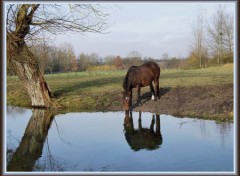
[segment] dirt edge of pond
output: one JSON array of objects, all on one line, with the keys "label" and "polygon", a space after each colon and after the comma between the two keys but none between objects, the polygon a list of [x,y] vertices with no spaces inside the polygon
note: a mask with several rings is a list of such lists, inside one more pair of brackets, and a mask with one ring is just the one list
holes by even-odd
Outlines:
[{"label": "dirt edge of pond", "polygon": [[[151,100],[151,96],[150,92],[147,92],[142,95],[142,106],[139,106],[136,102],[136,94],[133,98],[133,111],[137,111],[148,112],[173,115],[180,117],[196,117],[200,118],[216,120],[221,121],[229,121],[233,122],[233,106],[234,102],[233,89],[233,84],[223,84],[221,85],[208,85],[202,86],[182,87],[178,87],[174,88],[168,87],[160,88],[161,97],[158,101]],[[109,103],[107,107],[100,106],[96,106],[96,109],[100,110],[109,111],[122,111],[123,109],[121,103],[118,102],[122,100],[122,94],[120,93],[116,96],[112,96]]]}]

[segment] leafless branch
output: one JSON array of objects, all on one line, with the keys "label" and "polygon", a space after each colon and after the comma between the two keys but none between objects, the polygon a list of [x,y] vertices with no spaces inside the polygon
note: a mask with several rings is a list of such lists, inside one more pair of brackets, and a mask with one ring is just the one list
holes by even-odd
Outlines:
[{"label": "leafless branch", "polygon": [[[7,20],[6,18],[7,30],[8,32],[17,31],[24,31],[26,32],[22,34],[23,36],[27,34],[26,38],[33,38],[28,35],[37,36],[40,31],[44,31],[48,32],[52,34],[56,34],[68,32],[73,32],[81,34],[81,35],[87,32],[96,33],[104,33],[108,27],[107,20],[108,14],[103,12],[103,6],[96,4],[21,4],[9,4],[7,7]],[[29,30],[27,25],[23,25],[26,23],[30,24],[29,25]],[[25,30],[22,28],[26,28]]]}]

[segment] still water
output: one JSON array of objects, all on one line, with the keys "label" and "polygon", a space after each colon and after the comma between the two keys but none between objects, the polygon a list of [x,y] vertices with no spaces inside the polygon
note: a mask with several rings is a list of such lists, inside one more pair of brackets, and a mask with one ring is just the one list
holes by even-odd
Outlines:
[{"label": "still water", "polygon": [[9,106],[7,107],[6,130],[6,157],[7,171],[11,172],[15,171],[19,172],[24,171],[49,172],[53,171],[64,172],[190,172],[234,172],[234,123],[218,123],[214,121],[189,118],[177,118],[169,115],[133,112],[128,114],[124,112],[70,113],[54,115],[47,111],[41,110],[34,110]]}]

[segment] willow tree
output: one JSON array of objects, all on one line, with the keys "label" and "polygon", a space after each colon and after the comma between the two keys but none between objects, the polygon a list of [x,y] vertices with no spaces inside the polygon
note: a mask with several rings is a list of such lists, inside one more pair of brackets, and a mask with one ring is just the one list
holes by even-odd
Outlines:
[{"label": "willow tree", "polygon": [[5,4],[6,15],[6,19],[7,63],[9,66],[14,68],[15,72],[20,79],[27,91],[32,103],[32,107],[44,107],[46,108],[55,106],[52,98],[52,94],[50,89],[43,76],[40,71],[36,56],[29,50],[29,44],[41,36],[42,32],[47,32],[52,34],[56,34],[70,32],[75,32],[81,34],[86,32],[103,33],[107,27],[107,20],[108,14],[103,12],[103,6],[96,4],[24,4]]}]

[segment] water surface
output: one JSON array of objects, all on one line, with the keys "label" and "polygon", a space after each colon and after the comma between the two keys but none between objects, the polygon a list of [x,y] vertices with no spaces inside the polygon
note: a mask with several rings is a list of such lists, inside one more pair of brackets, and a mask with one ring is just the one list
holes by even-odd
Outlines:
[{"label": "water surface", "polygon": [[24,171],[49,172],[53,171],[64,172],[172,172],[234,172],[234,149],[233,145],[234,139],[233,133],[234,129],[233,123],[218,123],[214,121],[189,118],[177,118],[169,115],[133,112],[131,115],[124,112],[71,113],[55,115],[48,111],[42,110],[33,110],[8,106],[7,108],[6,131],[6,154],[7,172],[15,171],[19,172]]}]

